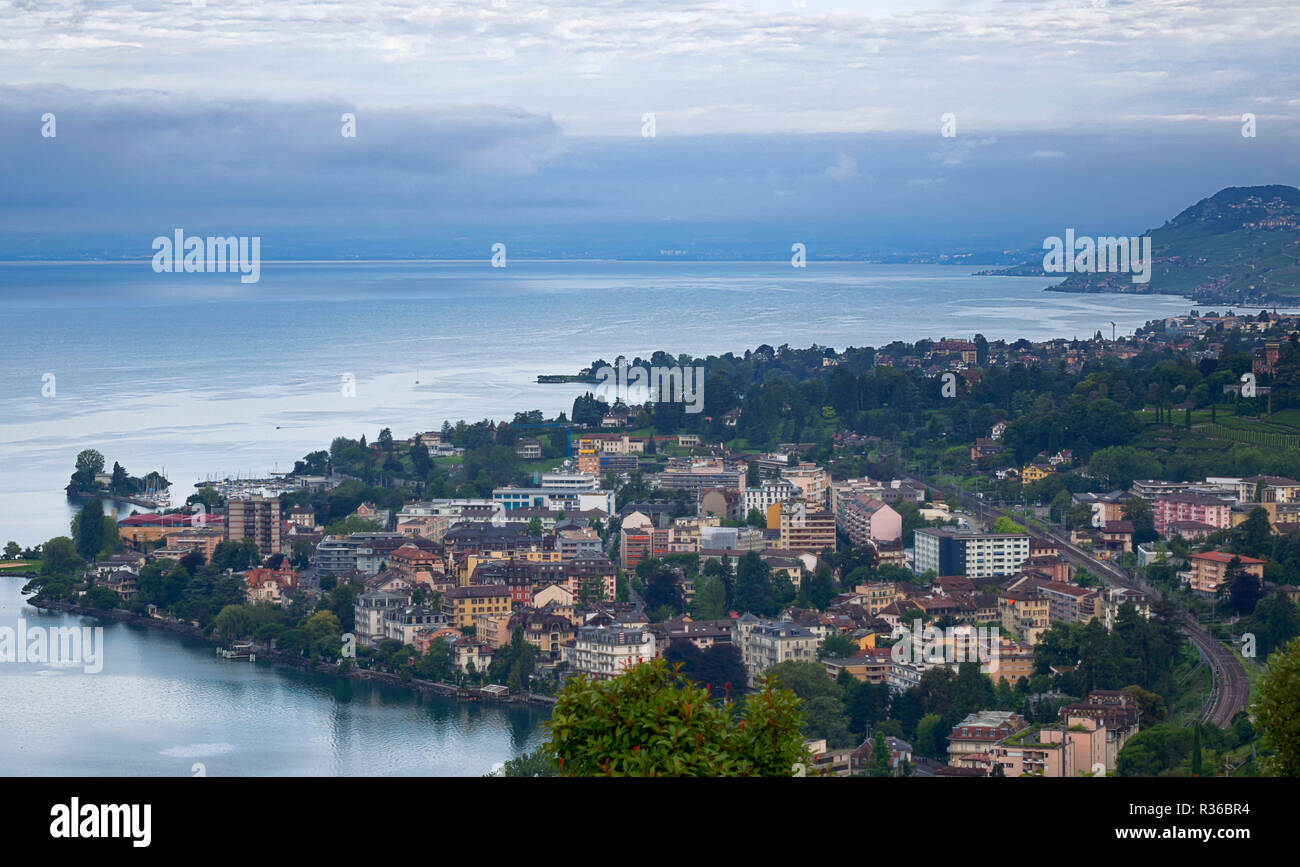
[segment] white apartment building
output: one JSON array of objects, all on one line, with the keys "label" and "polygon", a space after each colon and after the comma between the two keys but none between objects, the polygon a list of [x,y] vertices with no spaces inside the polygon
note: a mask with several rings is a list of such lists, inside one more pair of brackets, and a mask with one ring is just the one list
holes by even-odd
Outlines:
[{"label": "white apartment building", "polygon": [[978,533],[940,528],[918,528],[914,535],[914,570],[918,575],[932,570],[936,576],[963,575],[970,578],[1016,575],[1030,554],[1030,538],[1028,534],[1012,534]]},{"label": "white apartment building", "polygon": [[732,625],[732,642],[739,650],[747,671],[750,687],[761,684],[763,674],[771,667],[785,661],[816,662],[818,648],[826,633],[826,627],[803,627],[788,621],[764,621],[747,612]]},{"label": "white apartment building", "polygon": [[384,619],[387,612],[405,609],[410,604],[410,597],[405,594],[379,592],[360,594],[354,602],[354,631],[360,645],[371,646],[386,636]]},{"label": "white apartment building", "polygon": [[647,630],[616,625],[608,627],[580,627],[574,645],[564,648],[564,657],[574,673],[592,675],[599,679],[606,680],[617,676],[633,666],[657,657],[654,635]]},{"label": "white apartment building", "polygon": [[761,486],[746,488],[743,493],[743,514],[747,516],[751,510],[756,509],[765,516],[769,507],[778,503],[784,503],[797,497],[799,492],[795,485],[785,479],[770,479],[762,482]]}]

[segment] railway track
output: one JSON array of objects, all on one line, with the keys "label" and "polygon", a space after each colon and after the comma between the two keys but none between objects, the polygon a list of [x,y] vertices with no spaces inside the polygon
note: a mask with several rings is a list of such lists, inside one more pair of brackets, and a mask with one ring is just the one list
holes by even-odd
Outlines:
[{"label": "railway track", "polygon": [[[1185,615],[1181,628],[1212,672],[1211,695],[1202,709],[1199,721],[1213,723],[1220,727],[1227,727],[1238,713],[1246,709],[1248,697],[1248,681],[1243,666],[1230,649],[1196,623],[1189,615]],[[1109,585],[1154,595],[1153,589],[1112,564],[1095,558],[1054,531],[1042,531],[1026,524],[1031,537],[1050,541],[1061,547],[1065,559],[1073,565],[1087,569]],[[917,479],[910,479],[915,483],[957,498],[974,515],[988,525],[1003,514],[976,497]]]}]

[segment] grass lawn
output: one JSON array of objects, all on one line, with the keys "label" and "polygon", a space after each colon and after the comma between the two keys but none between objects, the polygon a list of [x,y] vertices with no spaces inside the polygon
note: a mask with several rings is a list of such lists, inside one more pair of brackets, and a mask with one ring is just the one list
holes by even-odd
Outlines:
[{"label": "grass lawn", "polygon": [[17,560],[13,561],[0,561],[0,569],[12,569],[35,568],[39,566],[40,561],[36,560]]}]

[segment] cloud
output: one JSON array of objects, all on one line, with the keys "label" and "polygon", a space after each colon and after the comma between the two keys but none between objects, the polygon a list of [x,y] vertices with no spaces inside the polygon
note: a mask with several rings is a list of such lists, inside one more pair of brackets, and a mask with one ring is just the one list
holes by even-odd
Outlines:
[{"label": "cloud", "polygon": [[1063,151],[1043,150],[1036,150],[1031,154],[1031,158],[1038,159],[1063,159],[1066,155]]},{"label": "cloud", "polygon": [[[0,257],[136,257],[149,252],[150,240],[179,226],[194,234],[261,235],[264,259],[354,256],[477,256],[497,240],[509,241],[512,256],[656,255],[659,249],[709,249],[720,255],[765,255],[803,227],[818,226],[818,249],[856,251],[899,244],[917,250],[970,241],[998,250],[1033,243],[1065,224],[1099,235],[1142,231],[1227,185],[1296,182],[1293,139],[1274,133],[1225,150],[1223,130],[1176,127],[1130,136],[1039,131],[942,139],[933,127],[922,133],[684,135],[671,116],[657,137],[575,135],[554,117],[507,103],[370,106],[342,99],[193,98],[180,92],[123,89],[96,91],[40,86],[0,88],[0,153],[7,183],[0,199]],[[42,138],[40,118],[46,112],[57,115],[57,137]],[[356,138],[341,136],[343,113],[356,115]],[[1074,189],[1069,199],[1043,198],[1042,189]],[[1118,187],[1135,193],[1121,205],[1106,193]],[[1077,177],[1107,177],[1108,184],[1078,187]],[[860,193],[865,181],[873,183],[869,206]]]},{"label": "cloud", "polygon": [[[534,114],[556,117],[571,134],[632,135],[641,110],[658,110],[681,118],[676,134],[861,132],[929,129],[940,112],[954,109],[989,133],[1039,129],[1085,129],[1099,117],[1143,127],[1147,118],[1194,106],[1207,117],[1231,114],[1261,95],[1284,99],[1295,90],[1291,46],[1300,40],[1300,20],[1287,0],[1175,0],[1095,6],[1088,0],[1006,3],[995,0],[817,0],[798,10],[785,0],[560,0],[541,5],[514,0],[352,0],[346,3],[223,1],[204,4],[134,0],[92,5],[78,0],[24,0],[10,4],[0,42],[0,81],[128,90],[154,88],[160,81],[191,98],[286,100],[339,99],[371,110],[431,102],[517,105]],[[1088,82],[1062,104],[1061,82]],[[749,106],[746,110],[703,111],[709,106]]]},{"label": "cloud", "polygon": [[858,165],[857,160],[841,151],[837,156],[836,163],[825,170],[825,175],[829,178],[836,181],[846,181],[858,177]]}]

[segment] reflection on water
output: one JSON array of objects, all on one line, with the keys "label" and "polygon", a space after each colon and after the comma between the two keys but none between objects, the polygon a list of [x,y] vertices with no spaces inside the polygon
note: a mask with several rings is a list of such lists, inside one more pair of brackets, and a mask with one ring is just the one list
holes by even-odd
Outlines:
[{"label": "reflection on water", "polygon": [[[494,765],[535,747],[545,738],[542,724],[549,714],[543,709],[471,703],[281,667],[220,660],[206,642],[134,625],[104,623],[104,670],[86,675],[80,668],[0,662],[0,775],[190,775],[193,762],[203,762],[208,776],[269,775],[482,775]],[[20,618],[40,627],[97,625],[92,619],[39,611],[22,602],[20,579],[0,578],[0,626],[16,627]]]}]

